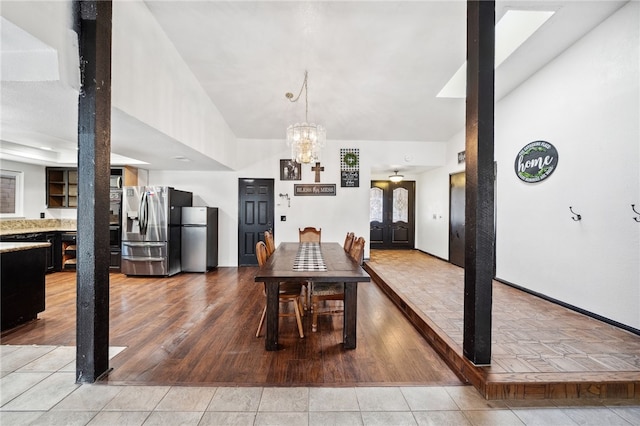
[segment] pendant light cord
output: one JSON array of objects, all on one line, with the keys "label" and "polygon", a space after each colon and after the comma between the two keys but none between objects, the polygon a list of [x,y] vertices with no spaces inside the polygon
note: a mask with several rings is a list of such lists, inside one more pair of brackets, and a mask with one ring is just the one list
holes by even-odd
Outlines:
[{"label": "pendant light cord", "polygon": [[294,103],[298,101],[302,93],[302,92],[304,88],[305,96],[305,122],[308,122],[308,86],[307,77],[308,73],[305,69],[305,75],[303,83],[299,93],[297,97],[293,98],[293,93],[292,95],[289,91],[285,96],[289,99],[290,102]]}]

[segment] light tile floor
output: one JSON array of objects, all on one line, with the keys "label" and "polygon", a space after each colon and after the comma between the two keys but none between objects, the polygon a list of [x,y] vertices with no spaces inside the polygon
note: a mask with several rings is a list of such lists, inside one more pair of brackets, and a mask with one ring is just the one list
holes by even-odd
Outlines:
[{"label": "light tile floor", "polygon": [[[295,425],[640,425],[640,403],[636,401],[565,400],[545,401],[487,401],[471,386],[425,387],[212,387],[81,385],[75,384],[75,347],[0,345],[0,425],[7,425]],[[112,348],[110,355],[114,355],[125,348]]]}]

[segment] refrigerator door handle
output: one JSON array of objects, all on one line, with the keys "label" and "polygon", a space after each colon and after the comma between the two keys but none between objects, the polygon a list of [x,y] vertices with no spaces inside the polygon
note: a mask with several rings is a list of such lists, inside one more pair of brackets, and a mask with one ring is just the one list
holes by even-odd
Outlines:
[{"label": "refrigerator door handle", "polygon": [[122,259],[136,262],[161,262],[165,260],[165,258],[161,257],[152,257],[132,256],[122,256]]},{"label": "refrigerator door handle", "polygon": [[140,197],[139,212],[139,227],[141,235],[146,235],[148,219],[147,217],[148,213],[148,206],[147,193],[144,189]]},{"label": "refrigerator door handle", "polygon": [[135,247],[162,247],[166,245],[164,242],[124,242],[122,243],[124,246]]}]

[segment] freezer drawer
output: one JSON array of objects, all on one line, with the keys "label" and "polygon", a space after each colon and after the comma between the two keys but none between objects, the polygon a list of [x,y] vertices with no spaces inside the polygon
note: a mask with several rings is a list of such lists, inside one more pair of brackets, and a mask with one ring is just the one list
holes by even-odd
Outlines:
[{"label": "freezer drawer", "polygon": [[123,241],[122,246],[122,256],[129,258],[166,258],[168,253],[167,242],[139,242]]},{"label": "freezer drawer", "polygon": [[167,259],[154,258],[144,259],[140,258],[138,259],[134,259],[122,257],[121,260],[121,267],[120,272],[127,275],[154,276],[168,276]]},{"label": "freezer drawer", "polygon": [[147,242],[122,242],[121,268],[121,272],[128,275],[157,275],[164,276],[169,275],[167,242],[157,242],[153,243]]}]

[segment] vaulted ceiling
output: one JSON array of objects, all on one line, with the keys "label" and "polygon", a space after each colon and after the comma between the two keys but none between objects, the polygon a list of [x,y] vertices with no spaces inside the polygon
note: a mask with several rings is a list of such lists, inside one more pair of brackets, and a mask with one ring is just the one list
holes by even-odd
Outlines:
[{"label": "vaulted ceiling", "polygon": [[[466,3],[462,1],[196,1],[146,0],[146,4],[238,139],[283,139],[287,125],[304,120],[304,95],[298,103],[288,102],[285,92],[299,93],[306,69],[309,73],[308,96],[309,121],[324,124],[328,140],[389,141],[447,141],[464,126],[464,98],[437,98],[438,93],[464,62],[466,53]],[[550,10],[556,13],[496,70],[496,98],[502,98],[623,5],[626,1],[569,1],[514,0],[496,2],[496,21],[509,10]],[[38,139],[57,150],[68,150],[75,145],[75,122],[77,114],[72,96],[56,87],[38,82],[12,82],[2,79],[2,156],[18,160],[21,147],[37,149]],[[149,169],[193,168],[194,164],[170,165],[164,160],[170,153],[172,158],[184,150],[190,158],[195,154],[182,144],[169,140],[155,151],[137,159],[149,162]],[[114,120],[112,151],[117,154],[131,141],[122,135],[148,134],[154,130],[123,120]],[[14,38],[4,25],[2,35],[2,54],[39,42],[36,38]],[[55,163],[61,160],[43,154],[38,163]]]}]

